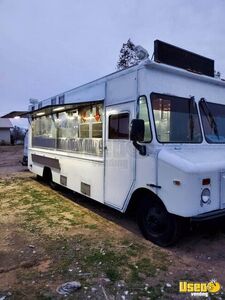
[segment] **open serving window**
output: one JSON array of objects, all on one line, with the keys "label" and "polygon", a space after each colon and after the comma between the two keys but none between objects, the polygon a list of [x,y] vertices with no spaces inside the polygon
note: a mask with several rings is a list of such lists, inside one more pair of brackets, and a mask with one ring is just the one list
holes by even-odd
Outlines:
[{"label": "open serving window", "polygon": [[91,103],[76,105],[68,105],[53,107],[49,107],[32,113],[32,147],[41,147],[55,149],[63,151],[68,151],[101,156],[102,154],[102,129],[103,107],[103,102],[97,102],[95,103]]}]

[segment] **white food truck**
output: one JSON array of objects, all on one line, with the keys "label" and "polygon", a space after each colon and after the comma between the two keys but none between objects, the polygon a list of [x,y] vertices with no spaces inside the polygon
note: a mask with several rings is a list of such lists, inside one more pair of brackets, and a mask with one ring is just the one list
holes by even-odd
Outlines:
[{"label": "white food truck", "polygon": [[109,75],[45,100],[30,105],[30,127],[28,141],[28,166],[30,171],[42,177],[52,185],[58,184],[85,195],[120,211],[124,212],[131,206],[135,208],[140,229],[146,238],[159,245],[166,246],[176,241],[179,235],[183,220],[204,220],[222,217],[225,213],[225,82],[214,75],[214,61],[157,40],[155,44],[154,60],[146,59],[132,67]]}]

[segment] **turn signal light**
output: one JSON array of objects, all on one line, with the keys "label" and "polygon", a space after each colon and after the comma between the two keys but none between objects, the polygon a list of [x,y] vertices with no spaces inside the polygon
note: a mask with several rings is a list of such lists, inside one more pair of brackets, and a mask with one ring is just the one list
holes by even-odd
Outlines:
[{"label": "turn signal light", "polygon": [[178,180],[173,180],[174,185],[180,186],[181,184],[182,183]]},{"label": "turn signal light", "polygon": [[206,178],[202,180],[202,185],[210,185],[211,182],[210,178]]}]

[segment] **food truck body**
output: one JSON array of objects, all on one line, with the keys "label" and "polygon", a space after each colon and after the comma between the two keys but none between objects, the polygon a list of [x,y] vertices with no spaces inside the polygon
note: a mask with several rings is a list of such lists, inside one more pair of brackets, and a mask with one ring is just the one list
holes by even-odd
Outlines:
[{"label": "food truck body", "polygon": [[174,242],[178,237],[184,220],[202,220],[222,217],[225,213],[225,82],[212,76],[194,73],[179,67],[147,60],[140,64],[112,74],[30,106],[30,122],[28,154],[28,166],[30,170],[52,184],[62,185],[118,210],[124,212],[131,206],[135,208],[139,225],[145,237],[162,246],[166,246]]}]

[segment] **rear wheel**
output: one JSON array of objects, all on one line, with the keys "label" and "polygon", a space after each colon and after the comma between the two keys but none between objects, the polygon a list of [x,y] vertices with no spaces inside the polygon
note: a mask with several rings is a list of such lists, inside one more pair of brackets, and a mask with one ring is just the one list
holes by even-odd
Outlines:
[{"label": "rear wheel", "polygon": [[43,176],[37,175],[36,176],[36,180],[40,182],[44,181],[43,180]]},{"label": "rear wheel", "polygon": [[181,219],[178,217],[168,212],[162,202],[158,199],[154,200],[145,199],[141,204],[138,211],[138,223],[141,230],[145,238],[160,246],[165,247],[170,245],[176,242],[180,236],[181,230]]},{"label": "rear wheel", "polygon": [[59,185],[53,181],[52,180],[49,182],[49,186],[51,187],[51,189],[58,191],[59,189]]},{"label": "rear wheel", "polygon": [[59,189],[59,185],[53,181],[52,177],[52,173],[50,168],[46,167],[45,166],[43,173],[43,178],[44,182],[48,184],[53,190],[57,190]]}]

